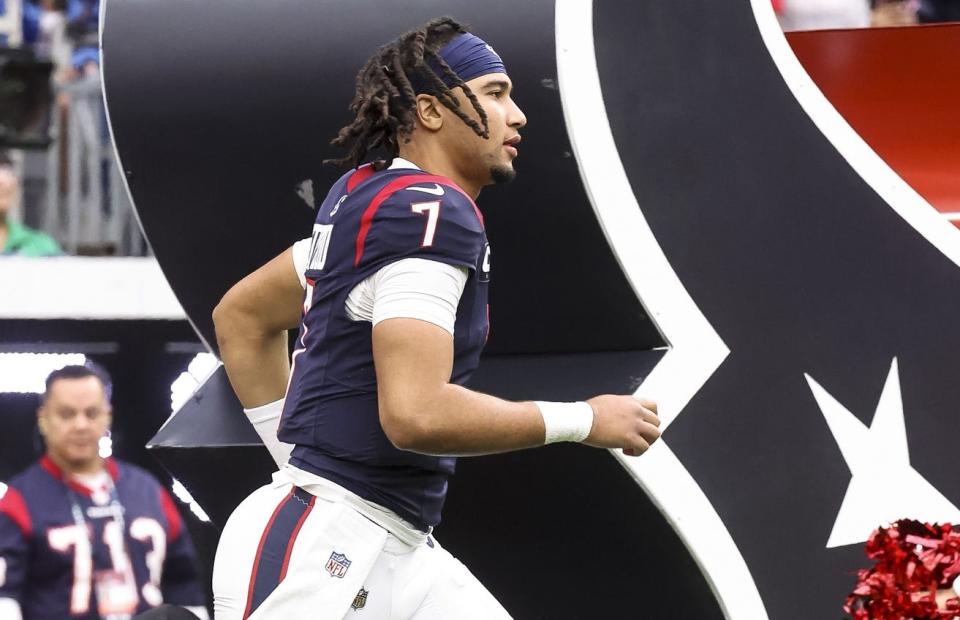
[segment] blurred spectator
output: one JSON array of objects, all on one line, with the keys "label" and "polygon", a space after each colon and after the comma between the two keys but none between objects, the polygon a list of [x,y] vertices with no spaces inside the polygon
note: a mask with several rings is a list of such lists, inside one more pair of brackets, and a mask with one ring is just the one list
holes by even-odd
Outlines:
[{"label": "blurred spectator", "polygon": [[24,42],[36,56],[54,62],[52,87],[56,103],[49,116],[49,133],[54,145],[45,153],[25,153],[21,172],[22,198],[18,203],[24,215],[19,221],[26,221],[55,236],[70,254],[93,255],[144,255],[148,250],[136,222],[110,142],[100,82],[98,34],[101,0],[22,0]]},{"label": "blurred spectator", "polygon": [[784,31],[869,27],[871,21],[870,0],[775,0],[774,5],[781,26]]},{"label": "blurred spectator", "polygon": [[67,19],[65,13],[65,0],[41,0],[41,13],[38,28],[38,38],[33,48],[38,56],[53,61],[56,69],[55,76],[60,74],[69,61],[71,46],[66,36],[66,29]]},{"label": "blurred spectator", "polygon": [[13,219],[10,214],[18,198],[20,186],[19,180],[8,157],[0,152],[0,255],[16,255],[32,257],[58,255],[62,253],[61,249],[54,239],[43,233],[32,229]]},{"label": "blurred spectator", "polygon": [[32,46],[36,43],[39,31],[39,25],[41,14],[41,9],[38,3],[33,0],[25,0],[22,5],[22,40],[25,45]]},{"label": "blurred spectator", "polygon": [[99,12],[100,6],[100,0],[67,0],[67,33],[74,40],[76,47],[98,47]]},{"label": "blurred spectator", "polygon": [[79,47],[72,53],[71,62],[76,77],[93,77],[99,79],[99,52],[97,48],[83,47]]},{"label": "blurred spectator", "polygon": [[[136,222],[110,140],[100,82],[98,33],[101,0],[15,0],[21,8],[23,44],[39,59],[52,61],[54,68],[50,85],[56,103],[47,113],[41,110],[37,117],[45,121],[48,137],[54,142],[47,151],[27,151],[17,164],[14,208],[4,207],[0,251],[5,250],[5,238],[9,235],[7,221],[16,220],[16,232],[33,232],[21,225],[27,223],[53,236],[69,254],[94,255],[145,255],[148,249]],[[11,184],[10,175],[4,175],[5,185]]]},{"label": "blurred spectator", "polygon": [[7,620],[64,620],[129,620],[134,614],[168,603],[186,606],[197,618],[207,618],[203,592],[196,575],[194,545],[168,492],[147,471],[110,457],[106,448],[112,414],[109,377],[96,366],[66,366],[50,374],[37,416],[38,427],[44,439],[46,455],[0,489],[0,562],[5,572],[0,584],[0,618]]},{"label": "blurred spectator", "polygon": [[120,245],[119,232],[129,218],[129,204],[118,202],[119,179],[114,174],[115,168],[102,96],[99,63],[99,49],[82,46],[73,51],[69,73],[70,80],[58,86],[57,102],[64,119],[61,143],[65,149],[67,167],[67,217],[76,224],[64,237],[71,252],[96,255],[112,255]]},{"label": "blurred spectator", "polygon": [[55,66],[54,78],[61,82],[66,78],[62,71],[69,66],[73,44],[67,36],[66,0],[28,0],[23,3],[22,27],[23,43],[34,51],[36,56],[41,59],[51,60]]}]

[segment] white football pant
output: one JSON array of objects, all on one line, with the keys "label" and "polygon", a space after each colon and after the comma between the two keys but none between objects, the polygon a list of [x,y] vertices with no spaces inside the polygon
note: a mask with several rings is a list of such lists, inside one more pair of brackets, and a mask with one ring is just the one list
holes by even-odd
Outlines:
[{"label": "white football pant", "polygon": [[366,517],[347,502],[316,496],[292,484],[282,471],[275,474],[273,482],[253,492],[233,512],[222,533],[216,555],[213,576],[215,620],[326,618],[360,620],[499,620],[511,617],[467,568],[429,536],[422,544],[410,545]]}]

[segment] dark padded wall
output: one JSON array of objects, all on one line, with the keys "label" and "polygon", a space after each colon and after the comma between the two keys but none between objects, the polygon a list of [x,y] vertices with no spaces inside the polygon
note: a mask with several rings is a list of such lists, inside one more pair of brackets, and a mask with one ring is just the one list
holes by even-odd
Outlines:
[{"label": "dark padded wall", "polygon": [[960,270],[900,218],[852,169],[828,142],[791,95],[760,38],[749,2],[721,3],[705,0],[681,3],[595,3],[595,36],[604,99],[619,152],[642,210],[682,282],[732,353],[667,431],[667,441],[710,498],[743,552],[772,618],[835,618],[854,583],[853,569],[868,565],[861,544],[826,550],[825,546],[851,475],[803,376],[808,373],[868,426],[893,358],[898,357],[912,466],[956,504],[960,498],[954,438],[960,435],[956,404],[960,399],[960,333],[953,327],[960,308]]},{"label": "dark padded wall", "polygon": [[356,72],[374,48],[431,17],[451,13],[491,41],[504,58],[516,87],[516,98],[529,118],[518,163],[519,177],[511,186],[485,189],[480,200],[493,250],[492,331],[488,352],[559,352],[648,348],[662,343],[615,263],[584,194],[564,126],[556,76],[552,1],[437,2],[408,0],[392,3],[387,11],[381,2],[282,0],[270,3],[108,0],[103,33],[105,91],[115,140],[141,222],[169,281],[205,340],[215,346],[209,313],[224,291],[233,283],[310,231],[313,215],[294,191],[303,179],[313,179],[318,202],[342,171],[320,164],[323,158],[341,155],[327,143],[346,122]]}]

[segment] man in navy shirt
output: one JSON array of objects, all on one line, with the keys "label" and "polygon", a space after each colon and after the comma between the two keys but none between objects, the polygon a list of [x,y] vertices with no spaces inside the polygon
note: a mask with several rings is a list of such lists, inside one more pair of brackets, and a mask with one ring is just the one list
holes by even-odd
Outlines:
[{"label": "man in navy shirt", "polygon": [[[358,613],[370,618],[489,619],[510,617],[491,594],[432,537],[457,456],[523,449],[557,441],[574,441],[641,454],[659,435],[655,403],[628,396],[604,395],[579,403],[510,402],[462,388],[477,364],[488,333],[487,295],[491,277],[490,249],[481,212],[474,202],[483,186],[512,179],[525,116],[512,99],[512,84],[502,60],[490,46],[449,18],[438,18],[379,49],[360,72],[352,108],[357,116],[333,142],[351,150],[340,162],[351,167],[331,188],[318,213],[311,238],[298,244],[231,288],[213,313],[221,355],[231,382],[252,422],[281,467],[272,483],[254,492],[234,512],[223,531],[213,572],[216,618],[341,617]],[[301,326],[293,357],[288,360],[285,330]],[[387,150],[389,160],[360,165],[377,145]]]},{"label": "man in navy shirt", "polygon": [[125,619],[166,602],[186,606],[196,615],[205,619],[204,596],[196,578],[193,547],[172,499],[150,474],[130,464],[99,456],[99,442],[109,428],[111,417],[105,375],[86,366],[67,366],[50,374],[37,420],[47,448],[44,458],[0,487],[0,618],[6,620]]}]

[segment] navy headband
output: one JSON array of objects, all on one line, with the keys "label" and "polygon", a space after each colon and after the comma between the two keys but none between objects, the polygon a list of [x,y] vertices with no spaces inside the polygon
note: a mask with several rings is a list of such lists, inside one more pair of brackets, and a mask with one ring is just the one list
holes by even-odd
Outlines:
[{"label": "navy headband", "polygon": [[[446,44],[437,53],[464,82],[485,75],[493,73],[507,73],[501,57],[484,41],[472,33],[464,33],[459,35]],[[433,58],[428,62],[437,75],[451,89],[455,84],[443,71]]]}]

